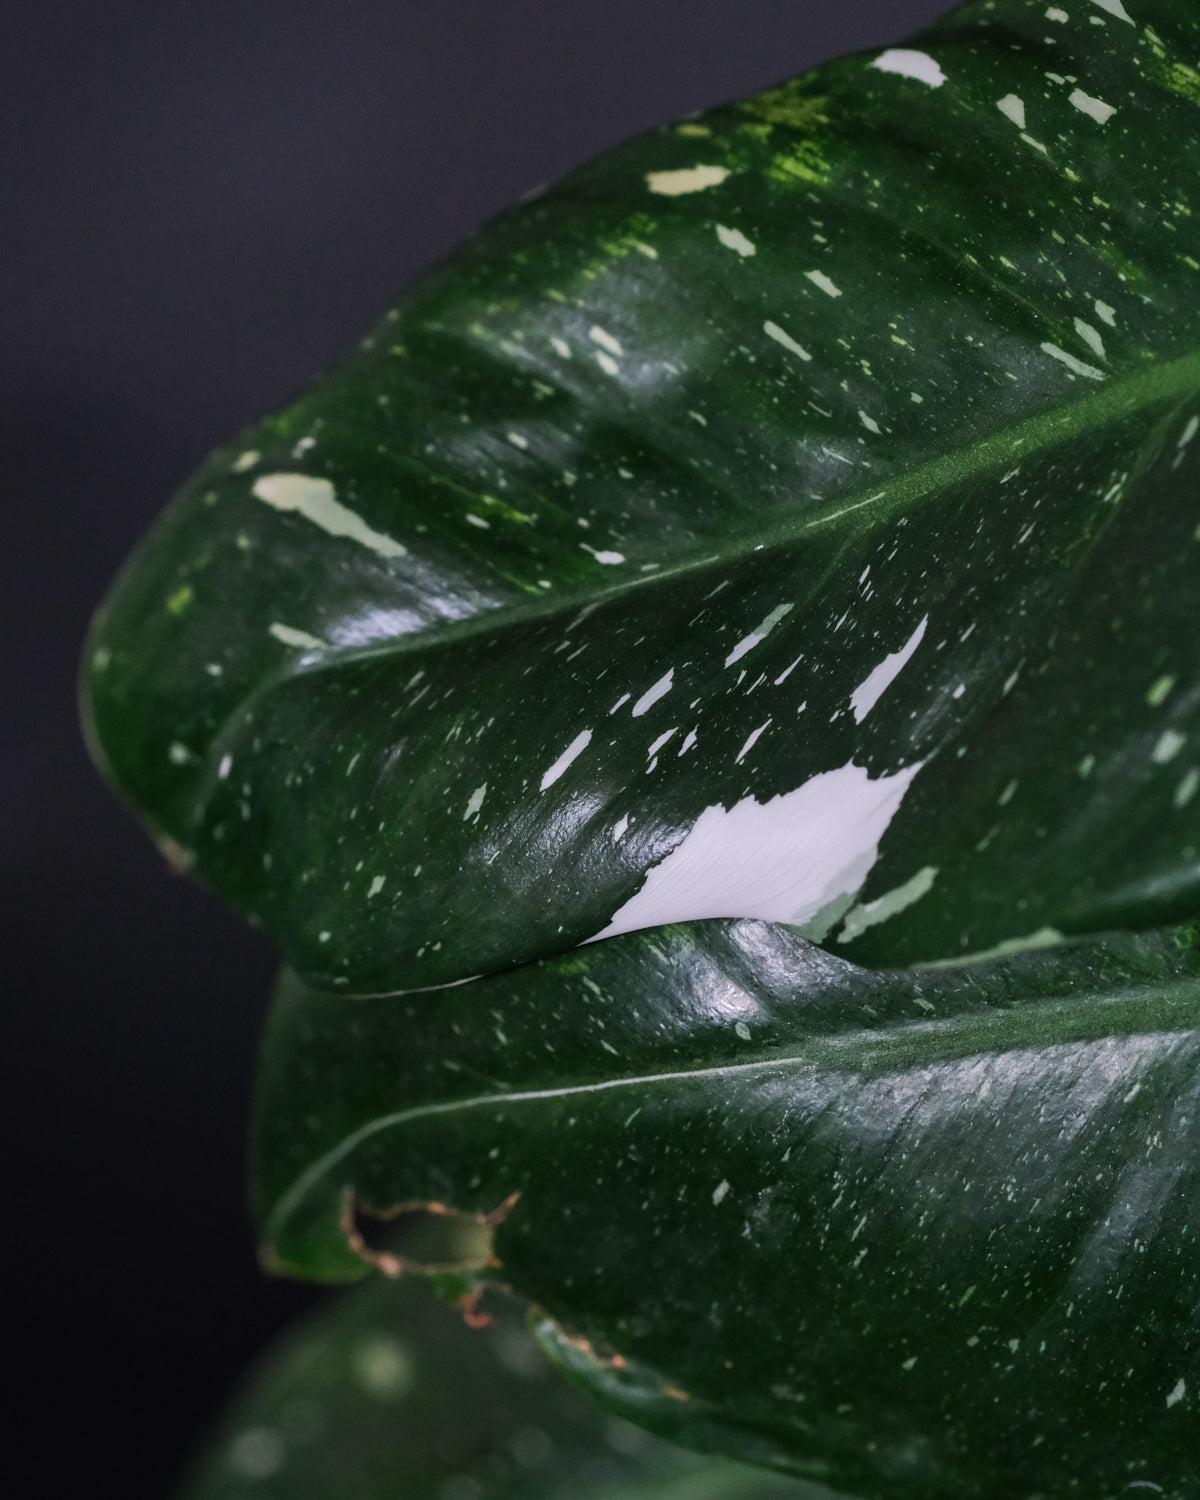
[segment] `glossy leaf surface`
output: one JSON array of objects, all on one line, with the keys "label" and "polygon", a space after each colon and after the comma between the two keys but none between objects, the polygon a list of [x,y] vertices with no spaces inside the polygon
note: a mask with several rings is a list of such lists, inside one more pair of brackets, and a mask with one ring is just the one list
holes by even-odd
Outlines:
[{"label": "glossy leaf surface", "polygon": [[148,540],[101,613],[90,650],[89,705],[98,755],[170,848],[274,933],[294,967],[318,984],[360,994],[440,985],[565,949],[597,934],[698,918],[746,916],[794,923],[865,964],[910,964],[1187,916],[1197,907],[1200,522],[1200,241],[1194,216],[1200,14],[1192,0],[987,2],[966,5],[904,47],[860,56],[619,148],[498,221],[409,295],[340,369],[207,463]]},{"label": "glossy leaf surface", "polygon": [[336,1277],[361,1273],[361,1224],[400,1205],[437,1204],[494,1225],[490,1275],[540,1303],[567,1331],[543,1336],[572,1374],[620,1410],[670,1437],[811,1477],[859,1496],[897,1497],[1118,1496],[1137,1483],[1181,1499],[1199,1495],[1196,1401],[1200,1398],[1200,1094],[1200,955],[1191,929],[1104,939],[924,974],[866,972],[777,925],[711,922],[630,935],[439,994],[346,1001],[285,978],[268,1031],[259,1112],[258,1187],[268,1263],[299,1274]]},{"label": "glossy leaf surface", "polygon": [[697,1459],[599,1411],[564,1384],[542,1356],[514,1310],[492,1298],[494,1325],[473,1331],[412,1279],[394,1283],[379,1277],[340,1296],[273,1350],[237,1398],[182,1491],[180,1500],[486,1500],[835,1500],[830,1491],[740,1466]]}]

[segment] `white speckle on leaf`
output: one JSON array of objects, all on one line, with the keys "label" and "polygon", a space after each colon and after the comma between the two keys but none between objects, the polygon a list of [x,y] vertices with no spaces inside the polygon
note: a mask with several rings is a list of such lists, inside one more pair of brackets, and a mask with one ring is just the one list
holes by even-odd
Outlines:
[{"label": "white speckle on leaf", "polygon": [[173,765],[184,765],[193,759],[193,754],[187,746],[177,741],[170,745],[168,751],[168,758]]},{"label": "white speckle on leaf", "polygon": [[485,782],[473,791],[468,801],[463,817],[464,821],[479,813],[486,795],[487,783]]},{"label": "white speckle on leaf", "polygon": [[655,756],[672,737],[677,731],[677,727],[672,727],[662,734],[648,747],[647,754],[648,758]]},{"label": "white speckle on leaf", "polygon": [[719,224],[715,226],[717,238],[721,244],[744,258],[756,255],[756,247],[752,241],[739,230]]},{"label": "white speckle on leaf", "polygon": [[1043,342],[1040,347],[1046,353],[1057,360],[1074,373],[1090,379],[1101,380],[1106,378],[1104,372],[1084,362],[1050,342]]},{"label": "white speckle on leaf", "polygon": [[803,925],[836,898],[857,893],[877,859],[879,843],[923,762],[873,781],[865,768],[850,762],[836,769],[814,775],[793,791],[759,803],[750,795],[728,809],[718,804],[706,808],[669,854],[649,870],[641,888],[618,910],[597,938],[677,921],[721,917],[742,917]]},{"label": "white speckle on leaf", "polygon": [[227,779],[232,767],[232,756],[226,753],[221,759],[218,768],[218,778],[223,781]]},{"label": "white speckle on leaf", "polygon": [[712,1201],[714,1206],[719,1206],[727,1195],[730,1189],[730,1183],[723,1179],[712,1192]]},{"label": "white speckle on leaf", "polygon": [[1075,317],[1074,326],[1079,336],[1100,359],[1107,359],[1102,337],[1096,329],[1081,318]]},{"label": "white speckle on leaf", "polygon": [[1166,729],[1159,738],[1152,753],[1152,760],[1157,764],[1165,764],[1172,760],[1180,751],[1186,742],[1186,736],[1172,729]]},{"label": "white speckle on leaf", "polygon": [[924,616],[907,641],[900,649],[884,658],[855,690],[851,697],[851,706],[856,722],[861,723],[911,658],[923,639],[928,623],[928,616]]},{"label": "white speckle on leaf", "polygon": [[1094,300],[1094,307],[1098,317],[1106,324],[1111,327],[1116,327],[1115,311],[1111,306],[1098,299]]},{"label": "white speckle on leaf", "polygon": [[558,780],[592,740],[592,730],[584,730],[573,739],[566,749],[541,777],[540,788],[543,792]]},{"label": "white speckle on leaf", "polygon": [[560,337],[555,336],[550,339],[551,344],[555,351],[561,358],[566,359],[572,358],[572,351],[568,343]]},{"label": "white speckle on leaf", "polygon": [[608,712],[610,716],[618,711],[632,697],[632,693],[626,692],[621,695]]},{"label": "white speckle on leaf", "polygon": [[580,547],[591,554],[598,563],[605,565],[617,565],[625,562],[625,556],[619,552],[607,550],[597,550],[586,544],[580,543]]},{"label": "white speckle on leaf", "polygon": [[673,685],[673,667],[661,678],[656,682],[638,699],[631,711],[632,717],[639,717],[643,715],[658,701],[670,691]]},{"label": "white speckle on leaf", "polygon": [[697,739],[697,733],[694,728],[687,735],[677,753],[680,757],[693,747]]},{"label": "white speckle on leaf", "polygon": [[1018,953],[1038,950],[1054,946],[1064,941],[1064,935],[1060,930],[1047,926],[1030,933],[1002,941],[990,948],[962,955],[958,957],[914,964],[913,968],[937,970],[990,961]]},{"label": "white speckle on leaf", "polygon": [[605,349],[611,354],[621,356],[624,352],[622,344],[613,336],[601,327],[593,324],[589,331],[589,338],[601,347]]},{"label": "white speckle on leaf", "polygon": [[392,538],[372,529],[356,514],[337,501],[333,484],[326,479],[295,473],[278,473],[262,476],[254,483],[252,493],[277,511],[297,513],[328,534],[352,541],[385,558],[406,556],[406,548]]},{"label": "white speckle on leaf", "polygon": [[742,746],[734,762],[739,764],[754,746],[772,721],[769,719],[753,730]]},{"label": "white speckle on leaf", "polygon": [[253,467],[259,460],[261,456],[257,450],[247,450],[241,454],[239,458],[232,464],[232,471],[236,473],[242,473]]},{"label": "white speckle on leaf", "polygon": [[852,941],[873,926],[888,920],[917,902],[933,888],[939,867],[925,866],[906,882],[874,900],[852,908],[837,939],[844,944]]},{"label": "white speckle on leaf", "polygon": [[368,898],[373,898],[381,892],[385,884],[385,877],[380,875],[376,875],[371,882],[367,892]]},{"label": "white speckle on leaf", "polygon": [[612,831],[611,838],[614,843],[619,842],[624,835],[628,828],[630,821],[628,815],[623,815],[614,826]]},{"label": "white speckle on leaf", "polygon": [[1130,24],[1134,24],[1126,10],[1121,0],[1092,0],[1092,3],[1113,16],[1123,20]]},{"label": "white speckle on leaf", "polygon": [[1069,16],[1067,12],[1057,7],[1049,7],[1045,13],[1045,18],[1055,22],[1064,23],[1069,20]]},{"label": "white speckle on leaf", "polygon": [[1184,1399],[1186,1394],[1186,1383],[1184,1378],[1180,1377],[1176,1384],[1166,1398],[1166,1404],[1169,1409],[1174,1406]]},{"label": "white speckle on leaf", "polygon": [[730,175],[728,169],[720,166],[700,165],[690,168],[653,172],[646,174],[646,182],[651,192],[668,196],[679,196],[696,192],[720,185]]},{"label": "white speckle on leaf", "polygon": [[870,431],[876,434],[880,434],[880,428],[877,422],[863,410],[859,408],[858,415],[863,425]]},{"label": "white speckle on leaf", "polygon": [[812,358],[811,354],[792,338],[777,324],[769,320],[763,323],[763,331],[777,343],[806,362],[810,362]]},{"label": "white speckle on leaf", "polygon": [[725,659],[725,668],[733,665],[770,634],[776,625],[795,607],[789,603],[775,608],[745,637],[737,643]]},{"label": "white speckle on leaf", "polygon": [[490,529],[490,523],[485,519],[473,513],[467,513],[465,517],[466,521],[471,524],[480,529]]},{"label": "white speckle on leaf", "polygon": [[737,1021],[734,1027],[735,1032],[742,1040],[749,1041],[752,1039],[750,1030],[747,1024],[742,1021]]},{"label": "white speckle on leaf", "polygon": [[1026,117],[1024,101],[1014,94],[1008,94],[997,101],[997,108],[1014,124],[1021,130],[1025,130],[1026,122]]},{"label": "white speckle on leaf", "polygon": [[901,48],[887,49],[870,65],[882,71],[915,79],[935,88],[942,86],[946,81],[946,76],[935,59],[920,51]]},{"label": "white speckle on leaf", "polygon": [[322,650],[328,647],[327,642],[308,633],[280,622],[273,622],[268,628],[268,633],[283,644],[295,648],[307,650]]},{"label": "white speckle on leaf", "polygon": [[611,376],[617,376],[620,372],[620,368],[616,360],[609,354],[599,349],[595,355],[596,362],[604,372]]},{"label": "white speckle on leaf", "polygon": [[1075,108],[1088,115],[1101,125],[1105,124],[1116,112],[1116,107],[1110,105],[1096,97],[1086,94],[1083,90],[1076,88],[1069,97],[1069,101]]},{"label": "white speckle on leaf", "polygon": [[819,270],[804,272],[806,278],[832,298],[840,297],[842,293],[829,277]]}]

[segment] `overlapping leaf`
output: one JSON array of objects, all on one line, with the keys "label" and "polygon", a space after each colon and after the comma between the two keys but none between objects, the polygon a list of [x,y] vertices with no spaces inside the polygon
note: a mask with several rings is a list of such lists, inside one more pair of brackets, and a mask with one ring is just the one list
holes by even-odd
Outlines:
[{"label": "overlapping leaf", "polygon": [[513,1310],[490,1298],[492,1326],[472,1331],[414,1282],[392,1283],[380,1278],[341,1297],[285,1339],[241,1392],[182,1490],[186,1500],[436,1500],[838,1500],[828,1491],[734,1464],[701,1461],[606,1416],[556,1379]]},{"label": "overlapping leaf", "polygon": [[1101,1500],[1141,1483],[1181,1500],[1200,1495],[1195,1453],[1200,1376],[1200,1134],[1200,959],[1192,930],[1102,940],[925,974],[866,972],[774,924],[710,922],[627,936],[442,993],[349,1002],[285,978],[267,1036],[260,1108],[258,1189],[269,1263],[299,1274],[340,1277],[361,1271],[363,1223],[400,1205],[445,1204],[494,1227],[492,1276],[541,1303],[564,1328],[544,1337],[573,1375],[627,1415],[669,1436],[885,1500],[1084,1493]]},{"label": "overlapping leaf", "polygon": [[905,965],[1188,915],[1197,905],[1200,520],[1200,238],[1194,216],[1200,14],[1191,0],[980,1],[900,48],[857,57],[620,148],[499,221],[406,298],[342,368],[207,464],[154,532],[102,612],[91,648],[90,709],[99,755],[162,838],[208,882],[258,917],[313,982],[359,994],[447,983],[567,948],[597,934],[701,917],[749,916],[795,923],[862,962]]}]

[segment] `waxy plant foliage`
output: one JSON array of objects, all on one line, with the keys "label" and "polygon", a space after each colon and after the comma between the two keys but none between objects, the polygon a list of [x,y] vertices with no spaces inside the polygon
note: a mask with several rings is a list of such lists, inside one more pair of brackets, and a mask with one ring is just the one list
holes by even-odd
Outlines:
[{"label": "waxy plant foliage", "polygon": [[253,1184],[266,1264],[294,1276],[355,1279],[374,1256],[363,1225],[402,1206],[439,1205],[486,1234],[461,1286],[501,1283],[534,1304],[538,1340],[578,1385],[655,1433],[859,1497],[1200,1496],[1200,937],[1200,175],[1200,3],[1186,0],[974,0],[900,46],[853,57],[624,145],[498,220],[408,294],[337,370],[205,463],[145,541],[100,611],[88,649],[86,711],[97,759],[173,858],[271,932],[286,960],[263,1052]]}]

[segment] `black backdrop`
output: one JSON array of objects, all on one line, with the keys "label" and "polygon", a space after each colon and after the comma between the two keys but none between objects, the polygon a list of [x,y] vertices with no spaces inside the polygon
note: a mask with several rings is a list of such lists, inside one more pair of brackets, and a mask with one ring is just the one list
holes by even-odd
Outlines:
[{"label": "black backdrop", "polygon": [[834,12],[818,0],[161,0],[44,0],[7,11],[0,74],[2,324],[0,328],[2,705],[0,730],[5,1152],[5,1363],[34,1405],[17,1432],[32,1439],[40,1495],[112,1484],[129,1500],[165,1495],[194,1436],[210,1420],[239,1369],[312,1293],[259,1278],[243,1202],[244,1135],[254,1051],[274,964],[267,944],[205,896],[171,875],[86,762],[75,724],[73,673],[88,614],[130,545],[206,450],[293,392],[358,337],[401,287],[498,208],[632,132],[773,82],[836,53],[896,40],[943,9],[938,0],[855,0]]}]

